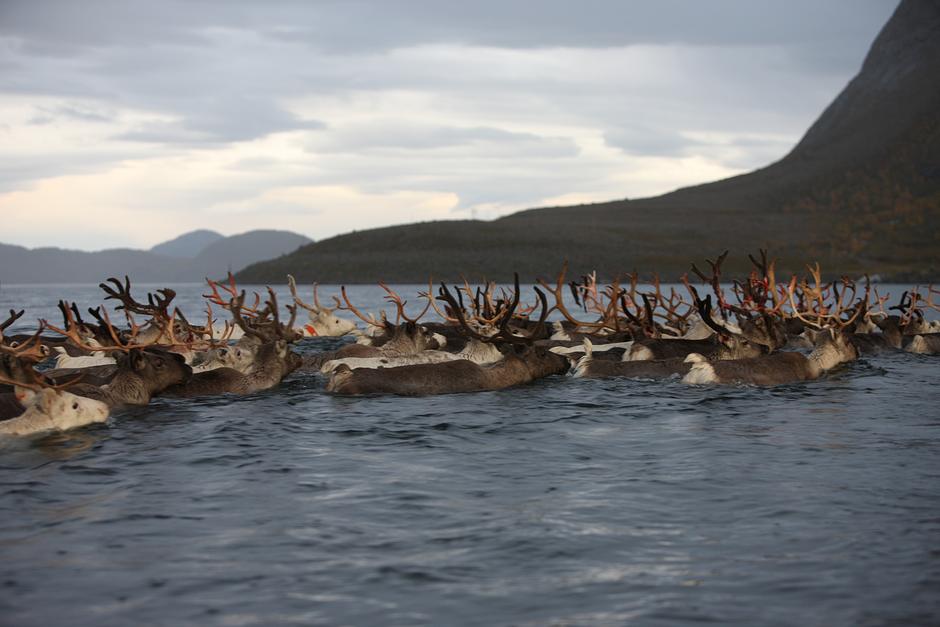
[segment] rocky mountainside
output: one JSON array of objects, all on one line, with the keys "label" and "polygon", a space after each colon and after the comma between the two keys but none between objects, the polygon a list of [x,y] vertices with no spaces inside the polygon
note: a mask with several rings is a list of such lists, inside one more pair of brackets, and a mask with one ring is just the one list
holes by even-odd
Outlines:
[{"label": "rocky mountainside", "polygon": [[491,222],[472,221],[427,223],[359,231],[307,245],[290,255],[248,267],[238,275],[242,281],[282,282],[287,271],[303,280],[327,282],[424,281],[433,273],[437,278],[456,278],[459,273],[505,280],[515,269],[527,277],[552,274],[567,257],[576,273],[596,269],[608,276],[635,268],[674,277],[688,269],[689,260],[713,256],[726,248],[735,252],[726,264],[730,270],[745,268],[745,253],[764,246],[780,259],[780,270],[799,269],[805,261],[819,260],[831,274],[871,272],[903,280],[940,278],[940,0],[903,0],[872,46],[859,73],[814,123],[797,146],[779,161],[755,172],[646,199],[528,210]]}]

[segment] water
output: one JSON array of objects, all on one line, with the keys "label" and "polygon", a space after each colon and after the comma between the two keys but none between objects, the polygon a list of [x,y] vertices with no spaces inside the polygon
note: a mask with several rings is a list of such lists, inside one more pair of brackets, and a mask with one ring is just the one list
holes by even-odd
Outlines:
[{"label": "water", "polygon": [[[145,409],[117,414],[109,424],[31,441],[9,442],[0,447],[0,621],[9,625],[310,625],[670,625],[708,622],[723,625],[933,625],[940,621],[940,429],[937,358],[901,354],[863,359],[817,382],[763,389],[555,377],[515,390],[425,398],[335,398],[323,393],[323,378],[296,375],[275,390],[249,397],[156,401]],[[29,306],[27,317],[58,319],[54,300],[63,296],[97,304],[96,287],[3,287],[0,307]],[[356,303],[376,307],[382,295],[374,288],[356,287],[350,293]],[[179,288],[183,304],[197,302],[198,285]],[[303,352],[337,344],[335,339],[303,342]]]}]

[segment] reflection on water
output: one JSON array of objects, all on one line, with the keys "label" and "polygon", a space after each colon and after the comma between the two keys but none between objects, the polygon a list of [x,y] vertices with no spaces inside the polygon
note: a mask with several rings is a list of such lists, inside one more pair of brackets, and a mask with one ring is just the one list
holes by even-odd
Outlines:
[{"label": "reflection on water", "polygon": [[[940,422],[937,418],[939,361],[921,356],[887,355],[859,361],[819,382],[773,388],[692,388],[679,383],[556,378],[515,390],[432,398],[335,398],[324,395],[321,378],[292,377],[277,390],[242,398],[159,401],[89,429],[0,445],[0,623],[18,625],[239,624],[671,625],[707,621],[725,625],[880,625],[937,623],[940,618]],[[57,288],[3,288],[3,308],[12,289],[19,289],[33,316],[55,314],[40,308],[68,294]],[[377,306],[382,296],[359,287],[352,297]],[[311,340],[299,347],[310,352],[333,345],[330,340]],[[89,304],[96,287],[74,289]],[[199,288],[193,285],[180,296],[195,301]]]}]

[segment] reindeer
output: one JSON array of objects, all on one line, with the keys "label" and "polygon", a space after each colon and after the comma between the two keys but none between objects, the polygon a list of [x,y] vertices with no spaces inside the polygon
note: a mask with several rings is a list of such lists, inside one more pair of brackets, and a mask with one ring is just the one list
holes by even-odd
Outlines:
[{"label": "reindeer", "polygon": [[593,358],[594,347],[590,340],[585,337],[584,342],[584,355],[577,359],[572,359],[573,363],[572,375],[577,378],[632,378],[657,380],[669,378],[678,375],[685,375],[691,369],[691,364],[687,363],[683,357],[629,361],[617,361]]},{"label": "reindeer", "polygon": [[39,387],[20,393],[22,402],[25,408],[21,414],[6,420],[0,421],[0,435],[22,436],[51,431],[63,431],[95,423],[106,422],[110,412],[109,406],[104,402],[76,395],[69,392],[51,387]]},{"label": "reindeer", "polygon": [[50,384],[40,373],[35,371],[34,365],[45,358],[40,336],[44,327],[42,323],[34,337],[16,347],[0,346],[0,383],[11,388],[13,393],[0,395],[0,434],[11,435],[27,435],[50,430],[64,430],[96,422],[104,422],[110,413],[107,405],[98,401],[74,395],[64,390],[76,382],[76,378],[61,385]]},{"label": "reindeer", "polygon": [[[857,318],[863,309],[859,306],[848,321],[841,321],[841,308],[837,308],[834,314],[827,313],[823,304],[823,292],[818,281],[816,288],[812,289],[804,282],[802,291],[811,295],[820,304],[815,312],[816,321],[804,317],[795,301],[794,292],[797,280],[794,275],[788,288],[789,299],[794,313],[803,323],[819,329],[815,339],[816,347],[809,356],[794,352],[778,352],[756,358],[710,361],[701,354],[691,354],[685,359],[693,365],[682,381],[691,384],[730,384],[739,383],[759,385],[774,385],[816,379],[840,364],[858,359],[858,351],[849,339],[845,331]],[[819,277],[817,264],[815,276]]]},{"label": "reindeer", "polygon": [[268,288],[269,297],[264,311],[258,311],[250,324],[245,317],[245,292],[243,291],[229,302],[228,306],[236,325],[245,333],[245,339],[251,339],[257,346],[254,358],[249,368],[245,371],[229,367],[222,367],[196,373],[187,381],[164,390],[161,395],[177,397],[192,397],[223,394],[223,393],[248,394],[268,389],[277,385],[289,374],[301,365],[301,358],[290,350],[290,343],[298,339],[299,334],[293,329],[297,311],[296,306],[287,306],[292,316],[287,324],[281,324],[276,296],[272,289]]},{"label": "reindeer", "polygon": [[308,312],[309,322],[301,327],[304,337],[339,337],[356,331],[356,324],[335,315],[336,308],[323,307],[318,298],[318,287],[316,282],[313,286],[313,305],[306,303],[298,296],[295,279],[292,275],[288,275],[288,283],[295,305]]},{"label": "reindeer", "polygon": [[66,337],[77,346],[86,350],[107,350],[117,353],[117,372],[107,385],[99,386],[83,383],[77,384],[71,388],[76,394],[105,402],[112,410],[135,405],[147,405],[152,396],[169,386],[186,381],[192,376],[192,371],[181,354],[169,352],[166,348],[149,342],[138,342],[135,330],[124,339],[111,323],[107,311],[103,309],[102,320],[113,342],[109,345],[90,346],[80,333],[77,323],[69,308],[63,308],[66,319],[66,329],[60,329],[43,320],[40,324]]},{"label": "reindeer", "polygon": [[748,339],[744,335],[734,333],[714,321],[711,314],[711,294],[703,301],[694,295],[701,320],[716,333],[712,338],[700,340],[683,339],[647,338],[636,340],[624,356],[624,361],[658,360],[678,358],[683,358],[692,353],[698,353],[713,359],[738,359],[758,356],[766,352],[765,347]]},{"label": "reindeer", "polygon": [[397,359],[417,355],[429,350],[442,348],[447,342],[446,338],[429,330],[418,321],[428,311],[430,304],[423,309],[417,316],[409,317],[405,312],[405,302],[385,285],[381,284],[388,294],[387,299],[397,306],[397,324],[392,323],[383,312],[380,320],[362,313],[349,299],[345,286],[341,287],[341,294],[345,305],[336,299],[337,307],[349,311],[372,327],[381,331],[383,335],[372,338],[373,345],[349,344],[336,350],[313,355],[304,359],[303,370],[318,370],[325,373],[331,370],[330,362],[343,359]]},{"label": "reindeer", "polygon": [[409,396],[469,392],[500,389],[523,384],[554,374],[562,374],[568,370],[568,359],[533,344],[533,338],[541,332],[548,309],[544,294],[536,288],[542,311],[539,321],[528,335],[520,335],[509,330],[509,323],[519,302],[518,276],[517,275],[515,295],[511,301],[504,304],[495,317],[496,332],[491,335],[483,335],[468,324],[461,307],[445,284],[441,284],[440,299],[446,301],[464,331],[471,337],[483,343],[500,342],[514,349],[506,352],[504,358],[492,364],[482,365],[466,360],[455,360],[437,364],[422,364],[379,369],[361,369],[353,370],[346,366],[335,369],[327,385],[327,392],[343,395],[392,394]]}]

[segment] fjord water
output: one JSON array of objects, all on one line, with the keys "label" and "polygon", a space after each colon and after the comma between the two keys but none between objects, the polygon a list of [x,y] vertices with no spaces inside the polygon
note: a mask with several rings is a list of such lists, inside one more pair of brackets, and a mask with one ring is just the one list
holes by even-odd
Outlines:
[{"label": "fjord water", "polygon": [[[816,382],[775,387],[689,387],[680,383],[550,378],[529,386],[496,392],[423,398],[337,398],[325,394],[321,377],[295,374],[276,389],[249,397],[154,401],[148,408],[115,414],[108,424],[28,441],[5,441],[0,447],[0,625],[300,625],[671,625],[708,622],[724,625],[865,625],[936,624],[940,619],[940,358],[892,354],[863,359]],[[3,287],[1,308],[28,307],[26,319],[59,318],[53,304],[63,297],[97,305],[101,295],[95,286]],[[352,288],[353,301],[377,309],[382,294],[375,288]],[[183,286],[178,299],[186,312],[196,311],[200,286]],[[336,346],[337,340],[319,339],[300,343],[303,352]]]}]

